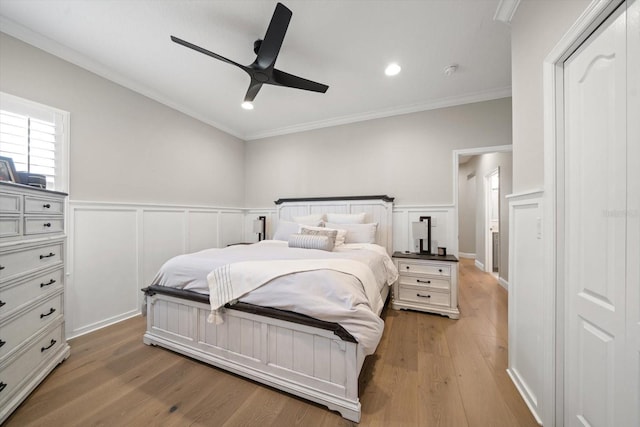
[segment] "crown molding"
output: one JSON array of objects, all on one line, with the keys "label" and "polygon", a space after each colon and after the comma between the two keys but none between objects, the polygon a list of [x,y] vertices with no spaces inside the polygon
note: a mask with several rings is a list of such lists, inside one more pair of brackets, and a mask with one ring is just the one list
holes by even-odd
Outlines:
[{"label": "crown molding", "polygon": [[454,97],[444,98],[426,103],[414,104],[396,107],[389,109],[368,112],[300,124],[247,135],[245,137],[246,141],[251,141],[276,136],[348,124],[370,120],[383,118],[424,111],[498,99],[511,97],[511,86],[491,90],[472,93]]},{"label": "crown molding", "polygon": [[[511,86],[440,99],[423,103],[400,106],[387,109],[367,112],[310,122],[248,134],[228,127],[210,119],[195,111],[171,100],[160,93],[115,71],[102,63],[95,61],[76,51],[19,24],[3,16],[0,16],[0,26],[2,32],[106,79],[153,100],[244,141],[251,141],[271,137],[342,125],[412,113],[504,98],[511,96]],[[512,2],[519,3],[519,0],[502,0],[500,4]]]},{"label": "crown molding", "polygon": [[520,3],[520,0],[500,0],[498,6],[494,15],[493,19],[507,24],[510,24],[516,10]]}]

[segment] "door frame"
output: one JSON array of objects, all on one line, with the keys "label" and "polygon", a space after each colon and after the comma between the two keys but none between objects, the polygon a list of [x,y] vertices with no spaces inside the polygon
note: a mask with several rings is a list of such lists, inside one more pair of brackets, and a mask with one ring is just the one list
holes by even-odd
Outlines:
[{"label": "door frame", "polygon": [[[467,149],[453,150],[453,201],[454,215],[453,234],[457,243],[457,248],[460,248],[459,241],[459,196],[458,192],[459,186],[459,182],[458,178],[459,172],[459,163],[460,157],[486,154],[500,152],[513,152],[513,145],[501,145],[496,146],[480,147]],[[455,255],[458,256],[457,252]]]},{"label": "door frame", "polygon": [[[490,228],[492,204],[493,200],[491,180],[494,175],[498,175],[498,180],[500,176],[500,168],[496,167],[488,172],[484,177],[484,206],[485,215],[484,219],[485,253],[485,271],[493,275],[493,237]],[[498,223],[500,220],[500,191],[499,189],[498,202]],[[498,267],[498,275],[500,272],[500,267]]]},{"label": "door frame", "polygon": [[543,61],[544,122],[544,192],[543,196],[544,264],[543,306],[546,312],[542,313],[543,323],[543,344],[545,348],[543,364],[543,407],[542,420],[544,425],[564,425],[564,387],[565,293],[564,272],[565,266],[563,257],[564,245],[564,230],[562,226],[564,218],[564,183],[562,166],[564,162],[564,105],[563,101],[564,87],[563,76],[564,62],[607,18],[624,0],[592,0],[583,13],[551,51]]}]

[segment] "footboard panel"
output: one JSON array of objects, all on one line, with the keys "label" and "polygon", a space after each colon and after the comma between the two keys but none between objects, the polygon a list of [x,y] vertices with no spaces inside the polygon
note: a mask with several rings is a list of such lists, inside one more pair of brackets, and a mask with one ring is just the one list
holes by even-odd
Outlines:
[{"label": "footboard panel", "polygon": [[344,341],[330,331],[296,323],[231,309],[224,313],[224,323],[217,325],[206,322],[211,306],[199,302],[186,300],[167,295],[147,295],[147,330],[144,336],[145,344],[161,346],[251,379],[321,404],[339,412],[343,417],[356,422],[360,419],[360,405],[357,388],[360,369],[364,358],[356,343]]}]

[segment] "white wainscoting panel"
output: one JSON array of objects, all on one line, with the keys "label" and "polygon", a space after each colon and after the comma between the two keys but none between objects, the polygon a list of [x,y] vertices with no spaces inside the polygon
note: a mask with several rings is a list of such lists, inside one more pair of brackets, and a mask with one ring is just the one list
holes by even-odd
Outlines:
[{"label": "white wainscoting panel", "polygon": [[67,291],[65,305],[66,319],[66,333],[69,338],[81,335],[138,314],[143,299],[141,289],[149,285],[161,265],[173,256],[242,241],[245,213],[240,209],[195,206],[149,205],[122,203],[69,201],[69,230]]},{"label": "white wainscoting panel", "polygon": [[143,274],[142,279],[144,284],[149,284],[152,280],[163,263],[173,257],[180,254],[186,253],[186,212],[178,210],[166,210],[142,209],[142,227],[143,231],[142,236],[141,243]]},{"label": "white wainscoting panel", "polygon": [[67,336],[71,338],[131,316],[138,311],[138,253],[137,210],[128,208],[109,207],[93,208],[77,207],[71,210],[70,219],[69,259],[67,287],[65,295],[65,307]]},{"label": "white wainscoting panel", "polygon": [[508,295],[509,317],[508,331],[509,355],[508,373],[539,423],[541,419],[543,398],[545,383],[544,379],[546,352],[553,351],[545,341],[544,320],[545,306],[543,297],[544,291],[544,256],[541,224],[543,211],[541,194],[537,192],[509,198],[510,219],[509,266],[509,291]]}]

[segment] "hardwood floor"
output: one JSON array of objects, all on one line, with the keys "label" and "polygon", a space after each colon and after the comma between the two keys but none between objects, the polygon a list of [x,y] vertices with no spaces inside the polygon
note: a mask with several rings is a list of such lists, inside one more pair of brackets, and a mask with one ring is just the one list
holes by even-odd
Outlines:
[{"label": "hardwood floor", "polygon": [[[141,340],[145,327],[145,318],[137,317],[90,334],[71,340],[71,356],[55,370],[7,420],[6,426],[207,426],[350,426],[355,424],[324,408],[163,349],[144,345]],[[455,320],[420,312],[385,310],[385,331],[376,353],[366,359],[360,378],[360,393],[362,408],[361,426],[537,426],[536,422],[507,375],[507,293],[492,276],[475,269],[472,259],[460,262],[460,320]]]}]

